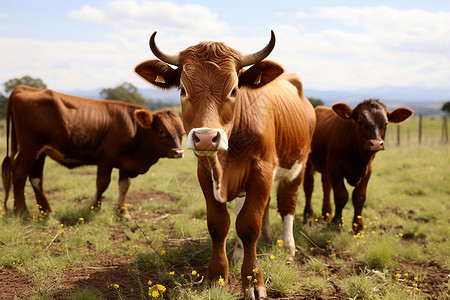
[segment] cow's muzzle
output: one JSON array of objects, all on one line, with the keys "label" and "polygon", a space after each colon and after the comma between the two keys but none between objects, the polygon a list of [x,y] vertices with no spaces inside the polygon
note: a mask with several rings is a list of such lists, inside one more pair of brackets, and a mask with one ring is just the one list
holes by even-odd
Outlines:
[{"label": "cow's muzzle", "polygon": [[228,143],[227,136],[223,129],[203,128],[193,128],[189,133],[187,137],[186,148],[189,149],[194,150],[197,155],[202,156],[211,156],[216,154],[220,150],[228,150]]},{"label": "cow's muzzle", "polygon": [[384,150],[385,146],[384,145],[384,141],[381,139],[371,139],[373,140],[368,140],[365,145],[365,150],[370,151],[374,151],[374,152],[382,150]]},{"label": "cow's muzzle", "polygon": [[170,158],[180,158],[184,157],[184,150],[180,148],[173,148],[168,151],[167,157]]}]

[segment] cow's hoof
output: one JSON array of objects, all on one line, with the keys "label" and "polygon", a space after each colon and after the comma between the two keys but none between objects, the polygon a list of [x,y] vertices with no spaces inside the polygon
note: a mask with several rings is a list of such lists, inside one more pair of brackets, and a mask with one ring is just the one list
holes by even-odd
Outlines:
[{"label": "cow's hoof", "polygon": [[267,296],[267,291],[265,287],[263,286],[258,286],[260,287],[256,287],[256,289],[253,287],[249,288],[247,291],[247,295],[246,299],[256,300],[259,299],[265,299]]},{"label": "cow's hoof", "polygon": [[128,210],[120,209],[116,209],[116,216],[121,219],[124,219],[130,221],[132,220],[132,218]]},{"label": "cow's hoof", "polygon": [[314,220],[314,218],[312,217],[304,217],[304,222],[303,220],[304,225],[311,227],[313,227],[315,223]]}]

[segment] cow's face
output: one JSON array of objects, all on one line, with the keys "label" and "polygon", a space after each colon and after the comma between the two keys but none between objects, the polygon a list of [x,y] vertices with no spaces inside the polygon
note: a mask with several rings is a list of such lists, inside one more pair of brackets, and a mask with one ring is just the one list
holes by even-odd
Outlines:
[{"label": "cow's face", "polygon": [[184,153],[182,146],[182,138],[185,133],[183,127],[181,119],[179,115],[170,109],[165,109],[154,112],[153,115],[147,110],[140,109],[135,111],[135,118],[141,127],[150,129],[151,141],[150,141],[159,157],[178,158],[183,157]]},{"label": "cow's face", "polygon": [[[228,139],[231,133],[234,121],[236,104],[239,100],[240,87],[260,88],[283,73],[283,68],[278,64],[268,61],[261,61],[272,51],[275,41],[274,34],[266,48],[254,54],[248,55],[243,55],[222,43],[206,42],[190,47],[176,55],[168,55],[159,50],[154,43],[155,32],[151,38],[150,43],[153,53],[164,62],[159,60],[152,60],[144,62],[136,67],[136,72],[149,82],[161,88],[179,87],[180,93],[180,101],[182,106],[183,124],[187,134],[186,148],[194,150],[199,155],[215,155],[219,150],[228,150]],[[172,69],[166,62],[176,65],[178,69]],[[252,65],[249,69],[244,71],[242,67]]]},{"label": "cow's face", "polygon": [[370,99],[360,103],[353,109],[344,103],[338,103],[333,105],[332,108],[336,115],[342,119],[353,122],[359,146],[363,149],[367,151],[375,152],[380,150],[384,150],[385,146],[384,141],[386,129],[388,122],[397,123],[401,123],[411,117],[414,112],[408,108],[398,108],[391,112],[388,111],[386,106],[378,100]]}]

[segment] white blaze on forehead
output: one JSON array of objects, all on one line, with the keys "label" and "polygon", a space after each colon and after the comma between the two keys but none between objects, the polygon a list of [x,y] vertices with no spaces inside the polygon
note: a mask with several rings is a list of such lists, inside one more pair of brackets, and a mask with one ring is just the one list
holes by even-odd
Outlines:
[{"label": "white blaze on forehead", "polygon": [[301,172],[303,168],[303,164],[298,161],[296,161],[291,167],[290,169],[280,168],[282,167],[277,166],[274,171],[274,180],[286,180],[290,182],[291,182],[297,178]]}]

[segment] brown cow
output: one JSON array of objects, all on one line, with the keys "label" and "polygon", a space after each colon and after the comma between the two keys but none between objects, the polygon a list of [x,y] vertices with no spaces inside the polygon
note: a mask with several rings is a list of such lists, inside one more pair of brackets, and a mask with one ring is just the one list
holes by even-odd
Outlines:
[{"label": "brown cow", "polygon": [[[28,175],[40,209],[44,211],[52,211],[43,189],[43,169],[46,155],[70,169],[82,165],[97,165],[96,191],[91,206],[99,207],[101,203],[101,196],[110,183],[112,168],[119,168],[119,192],[117,213],[127,216],[126,199],[125,197],[130,184],[130,179],[144,173],[162,157],[178,158],[183,156],[183,151],[180,147],[184,131],[181,119],[177,113],[167,109],[151,113],[142,107],[116,101],[101,101],[66,95],[49,90],[42,90],[26,86],[16,86],[9,99],[7,110],[7,155],[2,166],[3,183],[5,188],[5,209],[12,180],[15,200],[14,211],[27,212],[24,193],[24,186]],[[9,156],[9,142],[10,120],[11,122],[11,155]]]},{"label": "brown cow", "polygon": [[345,187],[344,178],[350,185],[355,187],[352,194],[352,199],[354,207],[353,228],[356,233],[362,233],[363,228],[362,211],[366,196],[366,189],[372,170],[372,162],[377,151],[384,150],[384,138],[388,122],[400,123],[412,116],[413,111],[408,108],[399,108],[389,112],[384,104],[377,100],[371,99],[360,103],[353,109],[344,103],[334,104],[331,109],[323,106],[316,107],[317,124],[314,133],[305,177],[304,188],[306,200],[304,212],[304,223],[311,223],[314,218],[313,208],[311,202],[311,197],[314,186],[313,172],[317,170],[322,174],[323,198],[322,214],[325,219],[331,218],[332,210],[330,200],[330,192],[333,188],[336,211],[331,224],[336,225],[342,225],[342,211],[348,200],[348,193]]},{"label": "brown cow", "polygon": [[[262,61],[273,49],[276,40],[273,32],[269,44],[262,50],[254,54],[243,55],[222,43],[214,42],[204,42],[173,55],[163,53],[155,44],[155,31],[150,40],[150,45],[155,56],[162,60],[145,61],[136,67],[136,72],[151,83],[162,88],[179,87],[185,129],[188,133],[186,148],[194,150],[198,157],[198,178],[206,200],[208,229],[212,240],[212,252],[206,276],[206,281],[216,281],[220,276],[228,282],[228,262],[225,247],[231,219],[225,203],[239,197],[244,201],[236,220],[236,231],[243,244],[244,250],[241,272],[242,286],[244,290],[249,287],[248,276],[253,276],[255,267],[257,283],[250,283],[249,296],[254,299],[267,297],[262,272],[256,258],[256,244],[261,231],[263,215],[268,201],[273,180],[279,180],[277,199],[284,226],[283,239],[288,244],[290,255],[294,257],[295,247],[292,228],[299,186],[302,180],[315,124],[315,114],[312,106],[303,94],[302,83],[296,74],[281,75],[284,71],[280,65],[270,61]],[[178,69],[173,69],[165,63],[175,65]],[[252,65],[247,71],[242,68]]]}]

